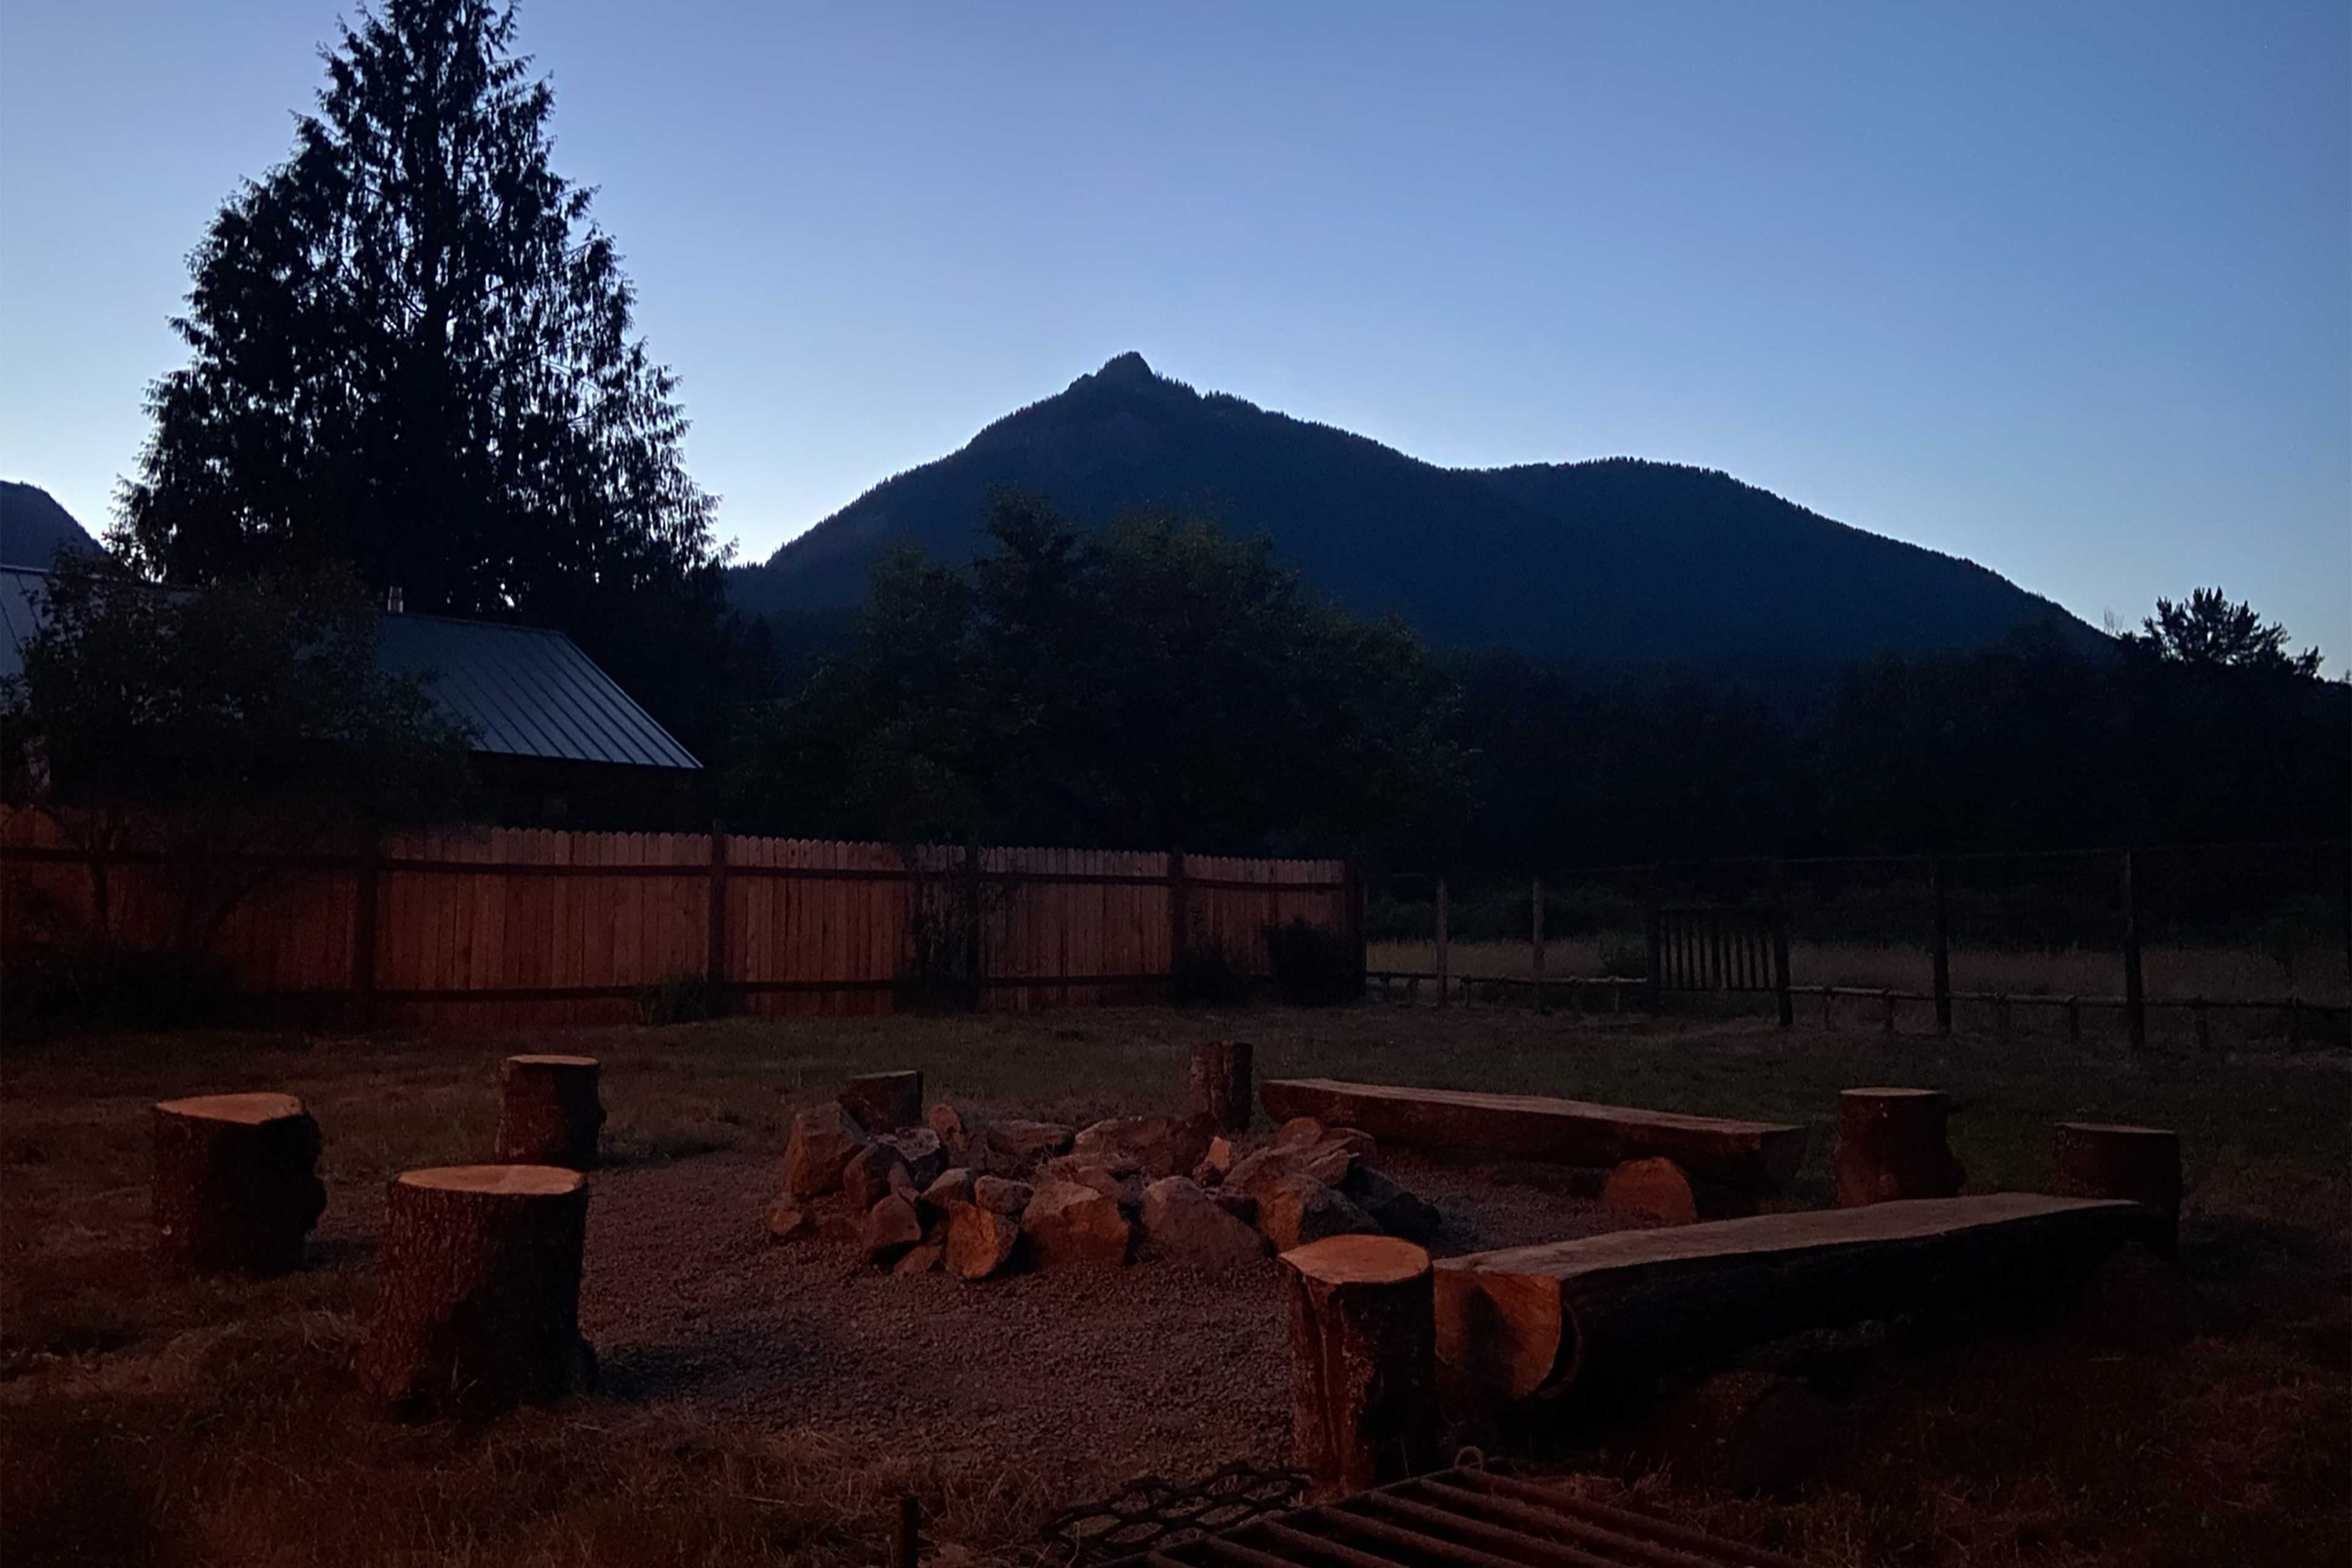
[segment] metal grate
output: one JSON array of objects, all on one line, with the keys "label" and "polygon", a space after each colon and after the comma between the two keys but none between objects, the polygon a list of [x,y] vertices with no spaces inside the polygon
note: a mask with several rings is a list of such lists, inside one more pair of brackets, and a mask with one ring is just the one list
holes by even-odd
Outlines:
[{"label": "metal grate", "polygon": [[1307,1508],[1237,1526],[1222,1533],[1143,1552],[1122,1562],[1118,1568],[1805,1568],[1785,1554],[1726,1541],[1693,1528],[1580,1498],[1558,1489],[1477,1468],[1456,1468],[1362,1493],[1330,1506]]},{"label": "metal grate", "polygon": [[1300,1471],[1264,1469],[1237,1461],[1187,1487],[1155,1477],[1138,1478],[1109,1499],[1065,1510],[1047,1521],[1040,1533],[1051,1544],[1045,1561],[1068,1564],[1099,1563],[1113,1560],[1143,1561],[1148,1554],[1294,1508],[1307,1489],[1308,1478]]}]

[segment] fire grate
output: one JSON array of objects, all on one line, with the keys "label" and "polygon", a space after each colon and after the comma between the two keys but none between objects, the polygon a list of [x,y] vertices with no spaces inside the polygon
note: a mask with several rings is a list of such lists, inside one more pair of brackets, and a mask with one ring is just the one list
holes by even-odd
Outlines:
[{"label": "fire grate", "polygon": [[1155,1477],[1138,1478],[1110,1498],[1066,1509],[1047,1521],[1041,1533],[1051,1543],[1046,1561],[1073,1567],[1123,1559],[1140,1562],[1154,1553],[1295,1508],[1307,1488],[1308,1477],[1296,1470],[1265,1470],[1245,1462],[1235,1462],[1187,1487]]},{"label": "fire grate", "polygon": [[1805,1568],[1787,1555],[1727,1541],[1686,1526],[1577,1497],[1560,1489],[1482,1469],[1455,1468],[1362,1493],[1330,1506],[1298,1509],[1174,1544],[1146,1548],[1117,1568]]}]

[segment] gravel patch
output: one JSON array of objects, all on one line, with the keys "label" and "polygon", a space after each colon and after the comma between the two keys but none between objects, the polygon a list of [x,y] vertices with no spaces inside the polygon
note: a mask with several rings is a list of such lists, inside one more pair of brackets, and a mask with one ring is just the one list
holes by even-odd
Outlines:
[{"label": "gravel patch", "polygon": [[[941,1273],[903,1278],[864,1265],[852,1246],[817,1238],[773,1244],[762,1227],[763,1208],[781,1183],[776,1155],[733,1152],[595,1174],[581,1314],[612,1397],[683,1405],[723,1426],[814,1431],[849,1440],[1023,1467],[1068,1501],[1105,1494],[1138,1475],[1192,1479],[1237,1458],[1279,1465],[1288,1454],[1289,1364],[1281,1267],[1272,1259],[1213,1279],[1171,1262],[1074,1267],[968,1283]],[[1495,1168],[1448,1166],[1389,1155],[1381,1168],[1436,1203],[1447,1217],[1440,1255],[1590,1234],[1624,1224],[1569,1192],[1496,1181]]]}]

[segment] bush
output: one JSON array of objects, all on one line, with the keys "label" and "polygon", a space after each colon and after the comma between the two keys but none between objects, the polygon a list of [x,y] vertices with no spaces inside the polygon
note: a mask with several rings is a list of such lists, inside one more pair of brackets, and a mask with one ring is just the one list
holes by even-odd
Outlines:
[{"label": "bush", "polygon": [[226,1009],[235,989],[228,963],[218,957],[162,950],[104,950],[79,952],[47,945],[21,947],[6,955],[6,984],[0,988],[0,1026],[12,1033],[36,1028],[156,1030],[193,1026],[217,1021]]},{"label": "bush", "polygon": [[1297,1005],[1315,1006],[1339,1005],[1360,999],[1363,982],[1360,950],[1342,932],[1310,925],[1301,918],[1286,926],[1269,925],[1264,929],[1275,984],[1282,999]]},{"label": "bush", "polygon": [[659,1026],[704,1021],[719,1016],[721,1011],[721,994],[704,973],[680,973],[640,992],[637,1009],[644,1024]]},{"label": "bush", "polygon": [[1228,1006],[1243,1005],[1249,1000],[1254,978],[1221,947],[1189,947],[1171,969],[1171,1000],[1180,1005]]}]

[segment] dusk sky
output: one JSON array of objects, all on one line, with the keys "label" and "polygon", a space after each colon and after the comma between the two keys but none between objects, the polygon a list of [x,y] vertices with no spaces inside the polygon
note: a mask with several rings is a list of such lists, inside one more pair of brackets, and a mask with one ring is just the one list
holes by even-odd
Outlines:
[{"label": "dusk sky", "polygon": [[[556,86],[557,168],[600,191],[594,212],[624,250],[654,354],[681,374],[694,474],[721,497],[720,529],[756,559],[893,473],[948,453],[982,426],[1131,348],[1165,374],[1370,436],[1436,463],[1477,466],[1627,454],[1716,467],[1854,525],[1978,560],[2096,623],[2216,582],[2325,647],[2340,673],[2352,641],[2352,8],[2319,4],[1806,5],[661,5],[539,0],[521,8],[522,44]],[[321,77],[316,52],[349,3],[6,0],[0,36],[0,475],[43,485],[95,531],[145,434],[144,386],[184,357],[167,323],[187,288],[184,258],[235,184],[280,161]]]}]

